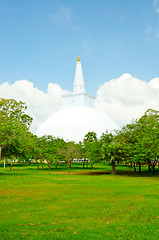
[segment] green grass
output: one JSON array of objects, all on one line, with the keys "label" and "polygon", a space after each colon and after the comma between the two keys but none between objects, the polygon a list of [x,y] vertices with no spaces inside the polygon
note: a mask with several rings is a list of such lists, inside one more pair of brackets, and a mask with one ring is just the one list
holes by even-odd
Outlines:
[{"label": "green grass", "polygon": [[[49,174],[47,167],[43,170],[36,170],[36,166],[32,165],[24,167],[16,165],[10,173],[8,165],[4,171],[1,165],[0,170],[0,239],[59,239],[63,240],[82,239],[133,239],[148,240],[159,239],[159,176],[150,174],[146,172],[140,175],[136,174],[128,175],[128,168],[119,166],[116,168],[122,173],[114,176],[106,173],[111,169],[109,165],[103,164],[99,164],[95,165],[95,170],[87,169],[83,170],[81,164],[74,164],[69,175],[65,165],[60,165]],[[146,166],[141,169],[147,170]]]}]

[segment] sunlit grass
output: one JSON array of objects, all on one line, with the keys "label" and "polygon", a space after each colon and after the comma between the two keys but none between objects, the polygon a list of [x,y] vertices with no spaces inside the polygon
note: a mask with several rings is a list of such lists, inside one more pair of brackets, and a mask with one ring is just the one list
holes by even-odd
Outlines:
[{"label": "sunlit grass", "polygon": [[[122,169],[122,174],[114,176],[106,173],[112,169],[104,164],[96,164],[95,170],[87,169],[82,170],[82,164],[74,164],[69,175],[65,165],[60,165],[49,174],[46,165],[44,170],[36,170],[36,166],[31,165],[26,167],[20,166],[15,166],[10,174],[8,166],[4,171],[1,165],[0,172],[0,239],[82,239],[159,239],[159,177],[146,174],[140,175],[133,175],[123,174],[124,169],[127,173],[129,169],[119,166],[118,170]],[[86,172],[99,172],[101,174],[87,175]]]}]

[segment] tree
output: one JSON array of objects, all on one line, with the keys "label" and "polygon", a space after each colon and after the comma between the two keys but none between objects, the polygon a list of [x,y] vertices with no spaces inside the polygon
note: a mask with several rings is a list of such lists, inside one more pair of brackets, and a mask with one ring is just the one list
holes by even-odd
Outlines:
[{"label": "tree", "polygon": [[88,132],[85,136],[83,142],[83,147],[85,159],[86,157],[90,162],[90,164],[93,170],[94,167],[94,163],[97,162],[101,161],[102,156],[101,153],[101,143],[102,142],[98,141],[97,136],[95,132]]},{"label": "tree", "polygon": [[68,169],[69,172],[70,170],[71,164],[74,159],[78,159],[81,158],[81,152],[80,145],[75,143],[76,142],[70,141],[68,142],[66,142],[64,146],[63,145],[63,149],[62,147],[60,153],[62,159],[66,162]]},{"label": "tree", "polygon": [[112,141],[113,139],[113,135],[112,133],[108,133],[108,131],[106,131],[106,132],[102,134],[99,140],[100,140],[101,146],[102,155],[102,159],[107,161],[108,159],[108,154],[109,156],[108,152],[109,154],[108,148],[109,150],[109,145]]},{"label": "tree", "polygon": [[[51,165],[53,161],[53,156],[54,152],[53,145],[54,137],[50,135],[46,136],[43,136],[37,139],[38,148],[37,161],[37,165],[39,162],[47,161],[48,165],[49,173],[51,170]],[[38,169],[39,169],[39,165],[38,164]]]},{"label": "tree", "polygon": [[139,127],[140,132],[138,133],[138,137],[140,141],[140,143],[138,140],[138,143],[140,151],[140,156],[142,153],[143,161],[143,162],[147,162],[150,167],[150,164],[152,164],[153,169],[153,174],[155,170],[155,166],[159,155],[159,111],[154,110],[152,109],[148,109],[142,117],[138,120],[137,124]]},{"label": "tree", "polygon": [[3,157],[7,158],[11,164],[10,170],[10,172],[13,166],[14,160],[18,161],[17,160],[25,162],[30,162],[31,159],[35,159],[36,153],[35,135],[28,131],[29,132],[22,132],[18,134],[12,143],[8,144],[7,145],[4,149],[3,152]]},{"label": "tree", "polygon": [[61,149],[63,149],[64,148],[66,144],[64,140],[59,138],[56,138],[50,135],[46,136],[43,136],[37,139],[37,149],[38,147],[37,154],[37,158],[40,162],[44,162],[42,161],[46,160],[48,164],[49,171],[51,171],[51,166],[53,162],[56,162],[56,168],[59,162],[62,158],[61,153]]},{"label": "tree", "polygon": [[13,99],[5,99],[1,98],[0,101],[0,160],[4,151],[5,154],[7,151],[7,156],[10,157],[14,155],[14,153],[17,157],[18,151],[21,151],[21,147],[20,147],[22,142],[21,139],[23,139],[23,135],[29,132],[29,127],[32,121],[32,118],[24,112],[27,110],[26,104],[20,101],[19,102]]},{"label": "tree", "polygon": [[131,123],[126,125],[118,132],[117,137],[119,143],[120,141],[120,151],[122,151],[123,156],[123,160],[134,165],[135,171],[136,169],[136,165],[140,166],[139,167],[139,173],[141,173],[141,165],[147,163],[149,166],[149,170],[152,162],[153,172],[154,172],[156,161],[158,157],[159,147],[159,112],[151,109],[148,109],[145,113],[140,119],[136,120]]},{"label": "tree", "polygon": [[123,143],[121,141],[120,131],[117,131],[113,133],[111,131],[109,134],[107,130],[105,133],[103,133],[100,139],[101,143],[102,159],[103,159],[110,162],[112,167],[112,174],[116,174],[116,167],[115,163],[117,162],[121,162],[123,160],[124,154],[123,147]]}]

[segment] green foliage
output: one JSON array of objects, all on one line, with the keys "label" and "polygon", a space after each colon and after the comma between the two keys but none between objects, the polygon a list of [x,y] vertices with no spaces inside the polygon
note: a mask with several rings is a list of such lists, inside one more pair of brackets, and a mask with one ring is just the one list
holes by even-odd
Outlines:
[{"label": "green foliage", "polygon": [[63,146],[59,152],[62,158],[66,163],[68,168],[68,171],[70,171],[71,163],[74,159],[80,159],[81,157],[81,149],[80,144],[76,144],[76,143],[69,141],[71,142],[66,142],[64,146]]},{"label": "green foliage", "polygon": [[28,128],[32,122],[32,118],[28,115],[25,112],[27,108],[26,104],[20,101],[19,102],[13,99],[5,99],[1,98],[0,101],[0,116],[1,120],[3,123],[4,124],[6,120],[11,121],[16,124],[19,123],[21,125],[26,125]]},{"label": "green foliage", "polygon": [[36,161],[39,170],[39,163],[43,165],[44,161],[48,163],[49,170],[51,170],[51,166],[54,162],[58,166],[59,162],[64,162],[67,164],[68,170],[70,170],[71,164],[74,159],[83,159],[83,168],[85,161],[88,165],[88,161],[93,169],[94,164],[103,160],[112,164],[112,173],[116,174],[115,165],[117,163],[123,163],[129,166],[133,165],[135,172],[137,164],[139,166],[139,170],[141,173],[141,165],[146,164],[149,166],[150,171],[152,167],[154,173],[156,164],[159,157],[159,112],[151,109],[147,110],[141,118],[121,128],[122,129],[113,133],[104,132],[99,140],[95,132],[88,132],[85,136],[82,142],[78,144],[73,142],[66,142],[62,139],[51,136],[44,136],[40,138],[29,132],[29,127],[33,119],[25,113],[27,108],[25,103],[11,99],[6,99],[0,98],[0,160],[3,158],[9,159],[12,164],[14,160],[25,161]]},{"label": "green foliage", "polygon": [[122,130],[118,132],[117,137],[119,143],[120,141],[122,148],[121,146],[121,150],[123,154],[123,160],[130,163],[139,164],[139,166],[144,163],[152,164],[150,163],[153,161],[157,162],[156,161],[158,157],[159,149],[159,112],[151,109],[150,109],[145,112],[145,113],[140,119],[135,121],[130,124],[128,124],[121,129]]},{"label": "green foliage", "polygon": [[85,136],[83,142],[83,154],[84,158],[88,159],[89,160],[92,167],[93,168],[94,163],[97,162],[101,161],[102,156],[101,151],[101,143],[97,138],[97,137],[96,133],[92,132],[88,132]]},{"label": "green foliage", "polygon": [[21,102],[22,101],[18,102],[16,100],[12,99],[2,99],[1,97],[0,102],[0,157],[1,159],[1,153],[3,154],[2,156],[7,157],[13,157],[13,156],[17,157],[18,155],[22,155],[21,148],[22,150],[25,140],[24,142],[25,137],[29,135],[29,127],[32,121],[32,118],[26,114],[25,113],[26,107],[25,103]]},{"label": "green foliage", "polygon": [[51,169],[51,165],[53,162],[57,162],[61,160],[61,156],[62,157],[60,153],[61,149],[65,146],[65,141],[63,139],[52,137],[54,136],[49,135],[48,136],[44,136],[40,138],[37,138],[36,141],[37,154],[36,159],[42,161],[46,160],[48,164],[49,168],[50,171]]}]

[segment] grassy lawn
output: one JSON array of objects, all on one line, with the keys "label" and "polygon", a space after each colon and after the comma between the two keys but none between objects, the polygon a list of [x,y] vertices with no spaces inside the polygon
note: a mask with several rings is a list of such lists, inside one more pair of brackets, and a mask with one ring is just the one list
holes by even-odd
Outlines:
[{"label": "grassy lawn", "polygon": [[114,176],[106,173],[112,169],[104,164],[95,165],[95,170],[87,169],[82,170],[82,164],[74,164],[69,174],[65,166],[60,165],[49,174],[47,169],[41,170],[37,170],[35,165],[25,166],[15,166],[10,173],[8,165],[4,171],[1,165],[0,170],[0,239],[59,239],[63,240],[82,239],[134,239],[147,240],[159,239],[159,175],[152,176],[147,174],[146,172],[140,175],[127,175],[128,169],[120,166],[116,169],[121,170],[122,173]]}]

